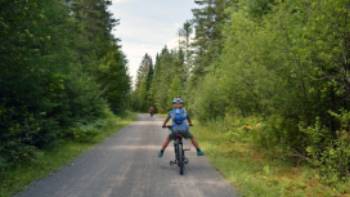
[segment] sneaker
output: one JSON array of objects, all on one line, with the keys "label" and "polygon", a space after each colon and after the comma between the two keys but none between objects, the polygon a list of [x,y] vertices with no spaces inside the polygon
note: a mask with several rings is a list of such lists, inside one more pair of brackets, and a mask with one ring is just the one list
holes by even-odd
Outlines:
[{"label": "sneaker", "polygon": [[159,158],[162,158],[164,154],[164,150],[160,150],[159,154],[158,155]]},{"label": "sneaker", "polygon": [[204,156],[204,152],[202,150],[198,149],[197,152],[197,156]]}]

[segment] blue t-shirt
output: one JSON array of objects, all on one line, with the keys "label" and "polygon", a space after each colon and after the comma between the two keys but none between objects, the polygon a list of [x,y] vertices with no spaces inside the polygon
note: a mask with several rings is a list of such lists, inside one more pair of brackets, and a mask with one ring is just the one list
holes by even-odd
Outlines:
[{"label": "blue t-shirt", "polygon": [[188,125],[187,120],[188,116],[187,111],[183,108],[173,108],[169,113],[170,118],[171,116],[172,122],[172,127],[173,131],[188,131],[189,126]]}]

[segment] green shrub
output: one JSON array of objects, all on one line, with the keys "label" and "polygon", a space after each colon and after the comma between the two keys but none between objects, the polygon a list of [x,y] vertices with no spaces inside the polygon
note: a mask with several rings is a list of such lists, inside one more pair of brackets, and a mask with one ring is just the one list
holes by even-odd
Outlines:
[{"label": "green shrub", "polygon": [[[17,164],[26,161],[35,160],[35,153],[51,148],[64,140],[69,130],[75,127],[71,133],[74,138],[83,141],[89,141],[98,130],[94,129],[97,125],[90,127],[87,123],[96,121],[104,117],[107,106],[117,113],[121,113],[126,105],[130,86],[126,68],[126,60],[115,38],[111,34],[115,21],[108,12],[109,1],[80,1],[71,6],[63,1],[48,0],[44,1],[29,1],[5,0],[0,2],[2,9],[0,16],[0,141],[0,165],[8,165]],[[102,17],[96,19],[95,15],[91,16],[91,9],[83,10],[89,7],[93,7],[95,13]],[[90,23],[89,17],[94,18],[95,24]],[[90,6],[97,3],[102,6]],[[93,31],[88,27],[94,26]],[[77,16],[82,13],[84,17]],[[99,126],[103,123],[95,123]]]},{"label": "green shrub", "polygon": [[[350,16],[348,0],[337,0],[311,1],[304,0],[296,1],[275,1],[242,1],[230,9],[231,18],[226,24],[223,32],[224,46],[219,57],[212,65],[209,74],[205,75],[195,91],[194,104],[194,111],[203,122],[213,118],[238,115],[246,117],[257,116],[262,118],[264,123],[256,138],[258,144],[262,147],[280,152],[277,156],[298,161],[310,161],[319,168],[322,174],[330,174],[336,177],[343,177],[348,175],[349,164],[348,153],[349,115],[350,106],[349,81],[349,43],[348,45],[350,24],[348,20]],[[232,132],[232,138],[245,132],[239,131]]]},{"label": "green shrub", "polygon": [[323,125],[318,118],[317,118],[314,126],[310,126],[306,128],[300,128],[307,134],[308,142],[308,146],[306,147],[306,151],[311,160],[312,165],[316,166],[320,169],[320,173],[326,181],[330,183],[334,183],[340,180],[344,177],[348,177],[350,174],[350,140],[349,125],[350,119],[349,112],[343,111],[339,113],[331,112],[331,115],[339,121],[340,127],[335,138],[330,135],[331,133],[328,128]]},{"label": "green shrub", "polygon": [[[214,76],[210,75],[210,77],[207,77],[204,81],[200,90],[196,91],[195,97],[194,102],[192,107],[190,103],[190,105],[199,120],[203,121],[214,120],[221,117],[221,118],[224,117],[226,108],[227,107],[227,103],[223,97],[224,95],[221,88],[220,87],[220,81]],[[213,87],[213,85],[214,84],[217,86]]]},{"label": "green shrub", "polygon": [[258,141],[261,134],[262,126],[263,126],[262,121],[262,119],[257,117],[252,116],[248,117],[244,117],[237,115],[231,115],[227,114],[224,119],[224,121],[219,121],[220,124],[223,124],[223,128],[217,128],[221,130],[227,131],[227,135],[226,137],[231,140],[229,141],[236,142],[236,141],[243,142],[248,142],[252,144],[257,144]]}]

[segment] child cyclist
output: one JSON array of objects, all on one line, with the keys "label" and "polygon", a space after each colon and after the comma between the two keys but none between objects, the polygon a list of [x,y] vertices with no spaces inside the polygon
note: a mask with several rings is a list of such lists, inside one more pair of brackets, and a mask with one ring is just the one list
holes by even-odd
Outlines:
[{"label": "child cyclist", "polygon": [[191,139],[192,144],[194,145],[197,151],[197,156],[203,156],[204,154],[193,136],[190,132],[189,130],[189,126],[192,126],[192,122],[186,111],[183,106],[184,102],[181,98],[174,98],[172,102],[173,106],[173,109],[169,112],[167,117],[163,124],[162,128],[166,128],[166,126],[167,122],[171,119],[172,121],[171,132],[167,137],[164,142],[158,156],[162,157],[166,148],[170,142],[170,140],[174,140],[176,136],[174,132],[180,132],[182,136],[186,139]]}]

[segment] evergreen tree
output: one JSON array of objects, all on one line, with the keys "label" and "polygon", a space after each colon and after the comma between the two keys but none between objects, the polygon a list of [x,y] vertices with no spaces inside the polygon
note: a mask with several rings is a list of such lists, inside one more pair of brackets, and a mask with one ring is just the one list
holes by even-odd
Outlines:
[{"label": "evergreen tree", "polygon": [[91,76],[94,78],[100,87],[101,91],[100,95],[107,100],[114,112],[119,113],[125,109],[130,87],[130,81],[126,67],[127,62],[124,55],[121,51],[121,48],[118,44],[119,40],[112,35],[112,29],[117,25],[119,21],[113,18],[107,8],[111,4],[111,0],[76,0],[71,2],[73,15],[79,25],[80,30],[79,35],[78,53],[82,62],[84,70]]},{"label": "evergreen tree", "polygon": [[180,39],[179,45],[179,49],[183,51],[184,55],[184,61],[186,65],[187,68],[186,69],[188,73],[189,73],[191,69],[192,61],[191,56],[192,58],[191,40],[191,36],[193,32],[192,25],[190,21],[186,21],[183,25],[183,26],[179,31],[179,41]]},{"label": "evergreen tree", "polygon": [[[200,121],[204,122],[216,119],[253,116],[259,118],[264,126],[255,138],[254,142],[263,147],[284,152],[283,155],[296,155],[311,162],[310,164],[319,168],[323,176],[330,177],[334,180],[340,180],[349,174],[350,149],[349,132],[350,115],[349,38],[350,23],[349,0],[334,1],[330,0],[312,2],[305,0],[296,1],[254,0],[231,1],[219,0],[196,0],[197,8],[193,10],[194,18],[180,29],[180,50],[170,50],[165,48],[157,55],[151,91],[157,107],[163,111],[167,110],[171,98],[177,96],[185,96],[187,102],[190,101],[190,107]],[[189,54],[194,60],[190,76],[190,83],[185,82],[188,77],[183,75],[188,69]],[[194,39],[189,50],[188,46],[190,35],[190,25],[194,30]]]},{"label": "evergreen tree", "polygon": [[164,47],[161,53],[156,56],[156,60],[154,68],[153,80],[152,81],[150,91],[153,96],[153,101],[157,108],[161,111],[166,111],[170,107],[169,103],[172,98],[181,96],[182,97],[184,96],[186,88],[187,72],[184,58],[185,60],[184,54],[182,50],[173,50],[169,51],[167,47]]},{"label": "evergreen tree", "polygon": [[[72,128],[93,122],[105,116],[108,110],[106,100],[107,100],[114,112],[121,112],[127,101],[128,92],[130,87],[126,67],[126,60],[115,38],[110,34],[115,22],[107,10],[110,1],[95,0],[59,1],[55,0],[39,1],[4,0],[0,2],[1,9],[0,14],[0,139],[0,166],[8,166],[23,161],[32,161],[35,157],[35,152],[39,149],[44,149],[54,145],[63,140],[80,140],[79,136],[90,135],[82,131],[76,131]],[[0,168],[0,177],[3,169]]]},{"label": "evergreen tree", "polygon": [[136,85],[134,93],[134,107],[138,110],[140,110],[145,111],[151,104],[152,106],[152,97],[151,90],[150,92],[152,82],[153,74],[153,65],[152,58],[147,54],[146,53],[141,63],[137,74],[137,78]]},{"label": "evergreen tree", "polygon": [[195,0],[195,2],[199,7],[192,10],[194,18],[193,21],[193,25],[195,30],[195,34],[193,46],[195,55],[195,64],[193,70],[192,81],[194,86],[197,80],[202,77],[210,70],[210,66],[216,59],[219,55],[221,51],[223,42],[222,35],[223,27],[225,23],[228,16],[226,15],[225,9],[230,1],[226,0]]}]

